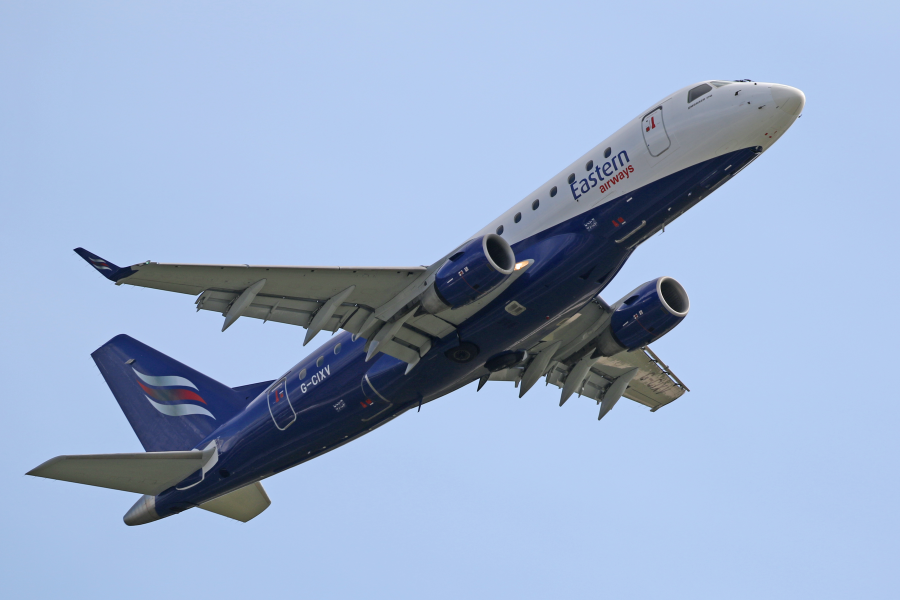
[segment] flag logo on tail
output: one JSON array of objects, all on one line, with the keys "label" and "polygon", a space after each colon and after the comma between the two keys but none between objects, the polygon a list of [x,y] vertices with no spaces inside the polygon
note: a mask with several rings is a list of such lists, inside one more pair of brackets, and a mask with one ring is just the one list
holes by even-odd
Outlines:
[{"label": "flag logo on tail", "polygon": [[98,258],[92,258],[88,257],[90,262],[96,269],[101,271],[105,270],[112,271],[112,269],[107,262],[102,259]]},{"label": "flag logo on tail", "polygon": [[142,373],[131,367],[138,378],[137,383],[143,391],[147,399],[154,408],[165,415],[172,416],[203,415],[215,419],[212,413],[205,407],[207,403],[199,394],[198,388],[188,379],[178,376],[153,376]]}]

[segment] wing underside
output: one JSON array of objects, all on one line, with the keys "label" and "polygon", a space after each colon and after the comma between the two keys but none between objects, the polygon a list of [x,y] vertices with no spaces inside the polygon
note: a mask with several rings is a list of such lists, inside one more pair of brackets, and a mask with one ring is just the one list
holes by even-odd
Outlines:
[{"label": "wing underside", "polygon": [[434,342],[453,333],[458,325],[498,295],[530,266],[531,261],[484,298],[461,309],[445,311],[436,315],[417,310],[416,300],[434,280],[434,273],[442,260],[429,267],[298,267],[228,265],[170,264],[147,262],[121,268],[79,247],[76,252],[103,275],[118,285],[124,284],[194,295],[196,309],[221,313],[224,317],[223,332],[240,317],[278,322],[307,328],[305,344],[321,331],[334,332],[341,329],[367,340],[367,351],[385,353],[406,362],[411,370],[430,349]]},{"label": "wing underside", "polygon": [[562,388],[560,407],[573,395],[590,398],[601,405],[600,419],[608,412],[622,395],[655,411],[679,398],[689,390],[664,362],[647,346],[628,352],[622,352],[613,356],[594,357],[593,342],[609,323],[611,308],[597,298],[564,321],[528,350],[531,359],[523,364],[484,375],[479,387],[489,381],[512,381],[523,396],[542,377],[546,383]]},{"label": "wing underside", "polygon": [[[668,367],[654,353],[648,345],[633,352],[623,352],[611,357],[600,357],[594,360],[587,374],[575,385],[574,394],[580,397],[586,397],[600,403],[604,400],[606,393],[617,379],[637,369],[621,396],[623,396],[647,407],[653,412],[677,399],[689,390]],[[573,368],[560,361],[552,365],[544,376],[546,383],[563,389],[572,373]],[[527,370],[523,368],[503,369],[489,375],[489,381],[506,381],[514,383],[519,387]]]},{"label": "wing underside", "polygon": [[[631,370],[637,368],[637,372],[622,395],[655,411],[679,398],[688,390],[672,371],[653,352],[648,346],[632,352],[624,352],[611,357],[601,357],[596,360],[582,386],[576,393],[599,402],[603,400],[604,393],[617,378]],[[564,386],[568,373],[564,366],[558,364],[547,376],[547,382],[560,388]]]},{"label": "wing underside", "polygon": [[[223,330],[240,317],[245,317],[299,326],[308,329],[306,343],[321,331],[334,332],[341,329],[366,337],[375,335],[381,327],[397,317],[398,308],[391,303],[414,283],[427,279],[428,269],[424,267],[371,268],[367,267],[297,267],[230,265],[169,264],[148,262],[120,268],[79,248],[79,253],[93,266],[118,285],[124,284],[194,295],[196,309],[220,313],[226,318]],[[414,365],[431,347],[432,339],[438,339],[455,331],[454,325],[432,315],[422,315],[414,319],[410,318],[388,339],[379,344],[378,350]]]},{"label": "wing underside", "polygon": [[[284,323],[307,328],[305,344],[321,331],[335,332],[341,329],[367,340],[366,350],[371,354],[377,350],[406,362],[411,370],[437,341],[455,332],[458,326],[491,302],[529,268],[534,261],[523,262],[505,282],[481,299],[464,307],[431,314],[418,309],[417,299],[434,280],[434,273],[443,260],[429,267],[300,267],[143,263],[121,268],[79,247],[76,251],[92,266],[118,285],[124,284],[194,295],[196,308],[224,315],[223,331],[241,317]],[[523,394],[541,378],[563,389],[561,404],[574,393],[610,406],[622,395],[655,410],[679,398],[688,389],[649,348],[589,360],[593,342],[609,323],[610,309],[599,297],[556,326],[554,330],[528,348],[529,362],[516,367],[484,375],[482,385],[489,380],[513,381]]]}]

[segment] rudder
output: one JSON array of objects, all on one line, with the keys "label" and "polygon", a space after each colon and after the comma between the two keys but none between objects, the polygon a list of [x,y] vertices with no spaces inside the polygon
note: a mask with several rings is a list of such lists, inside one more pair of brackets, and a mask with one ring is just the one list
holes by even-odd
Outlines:
[{"label": "rudder", "polygon": [[243,396],[226,386],[126,335],[118,335],[91,354],[95,362],[144,448],[148,452],[189,450],[233,416],[245,408],[247,402]]}]

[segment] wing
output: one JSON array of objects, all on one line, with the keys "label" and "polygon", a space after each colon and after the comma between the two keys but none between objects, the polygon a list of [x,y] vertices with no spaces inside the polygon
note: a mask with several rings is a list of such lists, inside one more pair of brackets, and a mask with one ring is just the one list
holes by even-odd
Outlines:
[{"label": "wing", "polygon": [[241,316],[296,325],[307,328],[304,345],[322,330],[333,332],[342,329],[367,340],[369,359],[377,352],[383,352],[408,363],[411,370],[430,349],[434,341],[455,332],[457,325],[491,301],[528,268],[521,269],[509,277],[505,283],[480,300],[459,310],[433,315],[415,310],[414,301],[434,280],[434,273],[444,260],[438,261],[430,267],[327,267],[167,264],[148,261],[123,268],[79,247],[76,252],[105,277],[119,285],[124,284],[194,295],[197,310],[207,310],[224,314],[223,332]]},{"label": "wing", "polygon": [[[611,357],[599,357],[592,363],[587,376],[582,381],[575,393],[600,402],[604,399],[604,393],[614,381],[633,370],[637,370],[624,390],[622,396],[649,407],[652,413],[677,399],[689,390],[668,367],[656,355],[647,345],[632,352],[623,352]],[[572,371],[563,364],[557,364],[547,376],[547,382],[563,389],[568,376]]]},{"label": "wing", "polygon": [[601,404],[599,418],[603,418],[622,396],[644,405],[654,411],[672,402],[689,390],[648,346],[629,352],[622,352],[610,357],[594,357],[592,343],[609,323],[610,308],[598,297],[560,325],[555,331],[546,336],[529,350],[530,360],[527,364],[491,373],[483,377],[478,389],[488,381],[511,381],[520,389],[520,398],[541,378],[562,389],[560,407],[574,394],[590,398]]}]

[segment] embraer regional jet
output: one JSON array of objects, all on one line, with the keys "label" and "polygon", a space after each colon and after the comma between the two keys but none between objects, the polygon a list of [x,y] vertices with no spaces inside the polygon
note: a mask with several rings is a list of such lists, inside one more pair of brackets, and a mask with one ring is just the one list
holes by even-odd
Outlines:
[{"label": "embraer regional jet", "polygon": [[657,102],[485,227],[427,267],[299,267],[142,263],[122,268],[79,247],[76,252],[110,281],[196,296],[195,308],[224,315],[223,332],[241,316],[306,327],[304,345],[322,331],[341,332],[275,380],[230,388],[123,334],[113,338],[92,355],[146,452],[131,454],[60,456],[43,463],[28,474],[143,494],[123,518],[127,525],[145,524],[196,507],[242,521],[250,520],[271,504],[260,481],[354,440],[406,412],[472,383],[507,382],[523,397],[541,378],[561,389],[560,407],[575,394],[596,401],[601,420],[623,396],[656,411],[689,390],[647,346],[677,326],[689,313],[688,295],[674,278],[663,276],[642,284],[611,305],[599,296],[638,246],[739,173],[777,141],[801,114],[806,96],[794,87],[766,83],[712,80],[688,86]]}]

